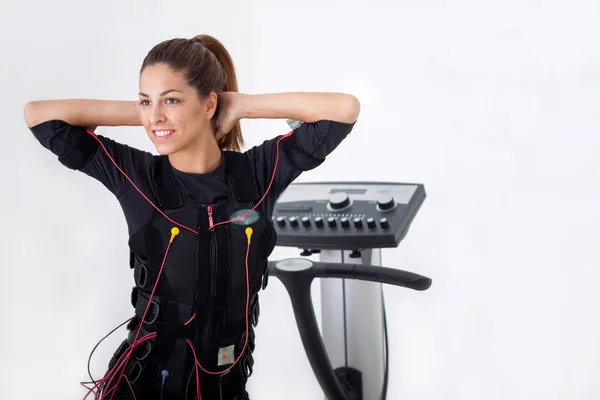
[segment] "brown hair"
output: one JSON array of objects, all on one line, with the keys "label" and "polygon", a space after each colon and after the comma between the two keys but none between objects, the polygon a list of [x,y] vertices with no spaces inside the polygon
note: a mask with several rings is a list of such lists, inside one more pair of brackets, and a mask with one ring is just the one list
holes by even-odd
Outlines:
[{"label": "brown hair", "polygon": [[[140,73],[147,67],[159,63],[164,63],[176,71],[184,73],[189,85],[196,89],[201,99],[213,92],[217,93],[218,99],[217,109],[211,121],[214,130],[220,111],[220,93],[231,91],[238,91],[237,79],[234,65],[231,56],[221,42],[209,35],[202,34],[190,39],[177,38],[164,41],[153,47],[145,58],[141,67]],[[244,146],[244,142],[239,121],[233,129],[219,140],[218,144],[221,149],[239,151]]]}]

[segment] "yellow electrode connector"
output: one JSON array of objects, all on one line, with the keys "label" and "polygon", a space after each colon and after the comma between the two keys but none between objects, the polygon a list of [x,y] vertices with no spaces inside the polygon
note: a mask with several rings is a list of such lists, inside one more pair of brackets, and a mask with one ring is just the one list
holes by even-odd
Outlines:
[{"label": "yellow electrode connector", "polygon": [[172,243],[174,239],[180,232],[179,228],[175,227],[174,226],[171,230],[171,237],[169,243]]}]

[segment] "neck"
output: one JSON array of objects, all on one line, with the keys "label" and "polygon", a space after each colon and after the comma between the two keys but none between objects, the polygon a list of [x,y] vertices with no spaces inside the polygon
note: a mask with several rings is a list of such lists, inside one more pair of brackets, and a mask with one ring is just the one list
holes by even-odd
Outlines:
[{"label": "neck", "polygon": [[168,156],[171,164],[174,168],[182,172],[200,174],[208,173],[219,166],[221,159],[221,151],[217,144],[216,140],[211,135],[200,135],[206,140],[201,140],[179,151]]}]

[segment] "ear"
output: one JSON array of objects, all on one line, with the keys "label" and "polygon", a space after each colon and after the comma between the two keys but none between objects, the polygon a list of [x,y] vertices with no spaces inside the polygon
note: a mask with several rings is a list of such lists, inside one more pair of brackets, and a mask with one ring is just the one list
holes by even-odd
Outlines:
[{"label": "ear", "polygon": [[212,119],[217,109],[218,101],[218,97],[216,93],[215,92],[211,92],[205,99],[203,103],[203,112],[204,110],[206,116],[208,120]]}]

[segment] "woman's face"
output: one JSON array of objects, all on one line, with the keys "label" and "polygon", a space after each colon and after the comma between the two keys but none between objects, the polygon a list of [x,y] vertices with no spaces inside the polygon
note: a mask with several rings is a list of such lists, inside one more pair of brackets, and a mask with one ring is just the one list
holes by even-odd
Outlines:
[{"label": "woman's face", "polygon": [[140,76],[138,110],[141,122],[159,154],[164,155],[172,154],[199,143],[207,139],[207,135],[214,138],[210,122],[215,110],[217,98],[214,93],[204,99],[200,99],[195,89],[187,84],[182,73],[173,70],[164,64],[155,64],[144,69]]}]

